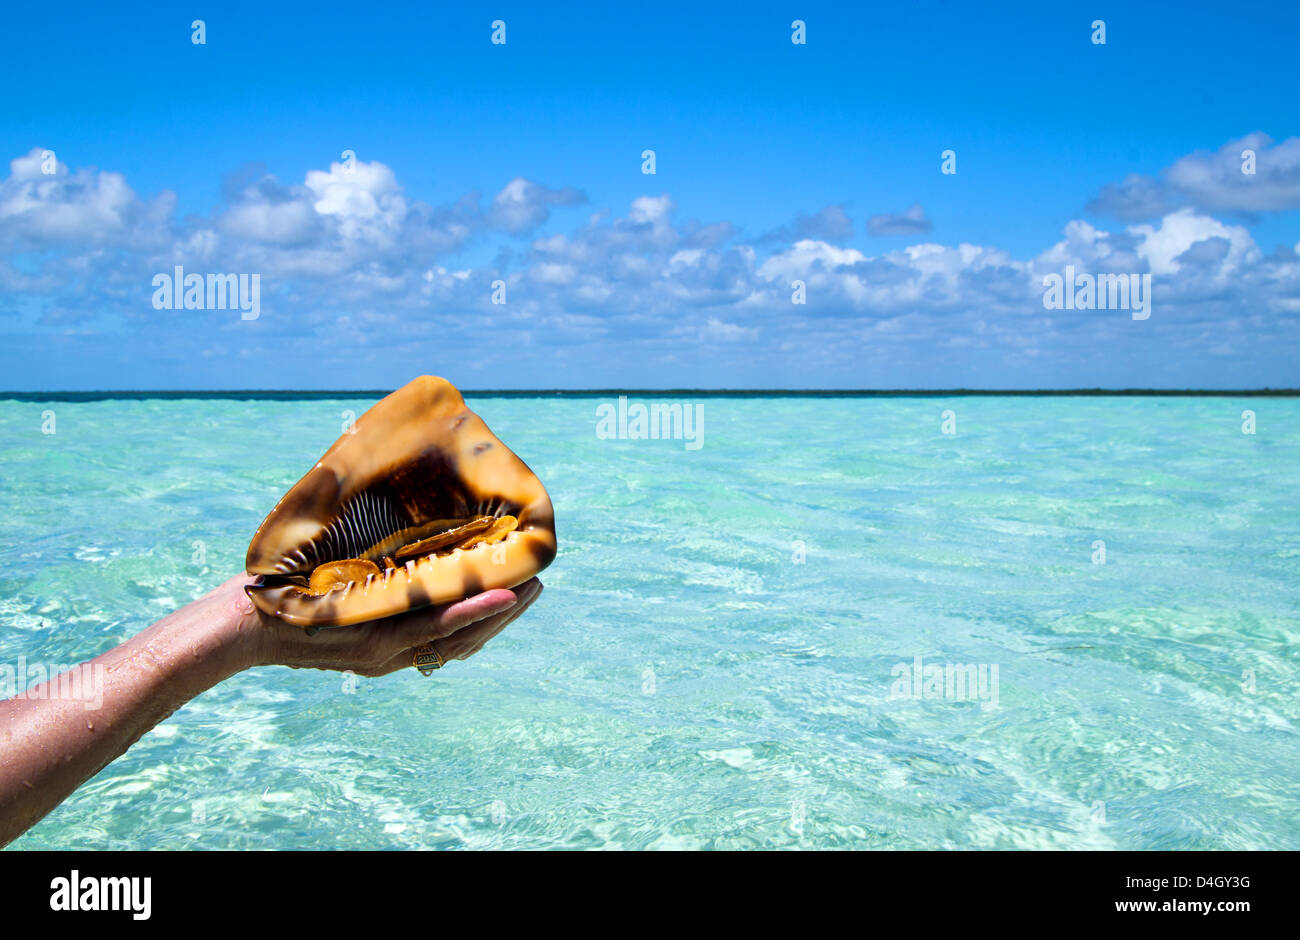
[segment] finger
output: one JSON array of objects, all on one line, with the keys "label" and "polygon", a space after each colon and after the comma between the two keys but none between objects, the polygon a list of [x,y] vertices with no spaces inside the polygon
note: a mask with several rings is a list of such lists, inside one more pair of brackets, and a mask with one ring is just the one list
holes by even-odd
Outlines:
[{"label": "finger", "polygon": [[[477,642],[467,655],[472,655],[484,646],[487,642],[505,629],[526,612],[539,597],[542,593],[542,584],[538,581],[535,587],[530,590],[527,597],[523,599],[514,607],[504,613],[499,624],[494,620],[492,624],[493,629],[482,631],[477,638]],[[487,624],[488,620],[482,623]]]},{"label": "finger", "polygon": [[498,589],[473,596],[449,605],[421,608],[371,622],[345,627],[335,627],[307,634],[316,651],[351,651],[365,645],[383,645],[397,652],[428,642],[432,639],[449,635],[471,623],[508,610],[518,601],[512,591]]},{"label": "finger", "polygon": [[502,631],[527,610],[541,593],[541,584],[535,580],[529,584],[515,589],[520,595],[520,601],[513,607],[501,614],[467,626],[450,637],[444,639],[444,643],[458,642],[462,645],[477,650],[489,639]]},{"label": "finger", "polygon": [[479,635],[485,632],[497,632],[518,616],[534,601],[541,591],[541,583],[534,578],[522,585],[516,586],[513,591],[517,598],[517,603],[503,611],[465,626],[451,634],[450,636],[464,638],[471,635]]},{"label": "finger", "polygon": [[[520,615],[541,594],[542,583],[535,578],[512,590],[518,601],[498,613],[461,628],[454,633],[425,639],[395,653],[382,667],[383,674],[412,666],[415,646],[422,646],[426,643],[433,643],[439,654],[446,661],[465,658],[469,646],[473,645],[476,649]],[[480,629],[488,631],[477,644],[466,642],[462,634]]]},{"label": "finger", "polygon": [[[383,673],[392,672],[411,665],[416,646],[423,646],[456,634],[449,628],[462,620],[480,614],[481,610],[498,610],[473,623],[480,624],[506,623],[505,617],[512,619],[516,612],[527,605],[519,602],[519,593],[523,591],[528,598],[536,597],[538,589],[533,586],[522,585],[511,592],[504,590],[494,590],[457,603],[451,607],[467,606],[467,601],[473,601],[475,605],[468,605],[467,610],[456,611],[454,616],[435,616],[435,632],[431,634],[428,620],[432,612],[427,610],[415,612],[425,614],[424,623],[412,623],[403,628],[415,631],[415,636],[405,632],[398,642],[411,641],[411,646],[402,646],[381,666]],[[513,598],[502,606],[503,599],[498,597],[494,605],[486,606],[486,602],[491,600],[489,594],[497,595],[506,594]],[[444,659],[450,659],[442,646],[437,646],[438,653]],[[471,628],[473,624],[467,624],[459,630]],[[448,606],[447,615],[452,612]]]},{"label": "finger", "polygon": [[503,589],[494,589],[443,607],[421,609],[402,616],[397,624],[394,639],[408,649],[452,634],[471,624],[503,613],[516,605],[519,599],[514,592]]},{"label": "finger", "polygon": [[369,635],[366,639],[380,656],[380,664],[376,667],[376,673],[381,675],[412,665],[413,648],[449,635],[471,623],[502,615],[517,604],[517,596],[509,590],[493,590],[449,605],[420,609],[369,625]]},{"label": "finger", "polygon": [[519,603],[502,615],[484,620],[464,628],[451,636],[440,641],[437,647],[444,658],[464,660],[478,652],[487,642],[501,632],[528,609],[542,593],[542,584],[535,581],[516,589],[521,595]]}]

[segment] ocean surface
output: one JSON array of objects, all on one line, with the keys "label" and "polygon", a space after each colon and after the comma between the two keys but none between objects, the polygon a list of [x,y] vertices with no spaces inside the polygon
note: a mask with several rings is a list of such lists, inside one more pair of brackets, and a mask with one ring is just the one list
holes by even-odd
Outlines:
[{"label": "ocean surface", "polygon": [[[413,669],[378,680],[275,667],[247,671],[187,704],[14,844],[14,848],[163,849],[467,848],[1300,849],[1300,399],[1207,397],[697,398],[675,396],[701,422],[700,442],[600,438],[597,409],[617,399],[471,397],[470,404],[546,483],[556,506],[560,549],[539,602],[473,659],[424,679]],[[248,541],[268,510],[373,399],[0,401],[0,663],[72,663],[95,656],[240,571]]]}]

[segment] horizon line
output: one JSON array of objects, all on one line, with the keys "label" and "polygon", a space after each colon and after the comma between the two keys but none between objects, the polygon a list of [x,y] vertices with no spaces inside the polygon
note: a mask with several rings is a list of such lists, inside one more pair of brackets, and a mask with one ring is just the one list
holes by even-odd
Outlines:
[{"label": "horizon line", "polygon": [[[767,389],[635,388],[564,389],[558,388],[522,389],[460,389],[464,397],[566,397],[579,398],[625,396],[660,397],[677,396],[716,397],[948,397],[956,396],[1035,397],[1300,397],[1300,388],[1213,389],[1095,388],[1032,389],[843,389],[771,388]],[[394,389],[209,389],[205,390],[157,389],[153,390],[120,390],[0,391],[0,399],[31,402],[44,401],[86,402],[120,399],[133,400],[162,399],[313,400],[335,398],[383,398]]]}]

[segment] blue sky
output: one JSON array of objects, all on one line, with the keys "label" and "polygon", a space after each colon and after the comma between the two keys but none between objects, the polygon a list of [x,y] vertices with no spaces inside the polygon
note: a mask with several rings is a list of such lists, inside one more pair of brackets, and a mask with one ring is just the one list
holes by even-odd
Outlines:
[{"label": "blue sky", "polygon": [[[887,6],[797,3],[631,5],[217,4],[172,13],[152,6],[14,7],[0,41],[6,102],[0,115],[0,389],[384,388],[429,371],[468,387],[1243,387],[1300,385],[1300,144],[1296,104],[1296,5],[900,4]],[[1137,322],[1124,310],[1044,310],[1042,278],[1069,265],[1082,272],[1152,274],[1152,316]],[[227,310],[155,310],[152,279],[180,263],[189,274],[258,274],[262,293],[256,321]],[[1257,173],[1241,174],[1241,150],[1257,151]],[[806,21],[807,45],[789,42],[794,18]],[[506,21],[506,45],[490,43],[492,20]],[[1106,45],[1090,42],[1092,20],[1106,21]],[[206,45],[191,43],[192,19],[205,20]],[[943,150],[956,151],[956,174],[939,172]],[[642,150],[656,151],[657,173],[642,174]],[[791,303],[793,281],[804,282],[806,304]],[[493,282],[505,282],[505,304],[492,304]]]}]

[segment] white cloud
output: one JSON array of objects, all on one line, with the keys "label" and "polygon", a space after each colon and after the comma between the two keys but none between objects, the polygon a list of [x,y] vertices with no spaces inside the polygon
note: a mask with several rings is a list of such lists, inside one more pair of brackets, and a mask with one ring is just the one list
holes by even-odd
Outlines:
[{"label": "white cloud", "polygon": [[557,264],[544,262],[533,266],[530,273],[532,277],[543,283],[562,286],[572,283],[576,275],[576,268],[570,264]]},{"label": "white cloud", "polygon": [[[1105,185],[1087,207],[1091,211],[1135,221],[1164,216],[1182,205],[1204,212],[1275,212],[1300,208],[1300,137],[1292,137],[1277,144],[1265,133],[1255,132],[1224,144],[1216,151],[1198,151],[1180,158],[1160,173],[1159,178],[1131,173],[1123,181]],[[1254,154],[1252,167],[1246,151]]]},{"label": "white cloud", "polygon": [[830,270],[864,261],[867,257],[855,249],[845,249],[820,241],[805,239],[797,242],[786,251],[773,253],[759,268],[757,273],[764,279],[773,280],[777,279],[786,280],[808,276],[817,269]]},{"label": "white cloud", "polygon": [[549,207],[573,205],[585,202],[585,196],[574,188],[552,189],[520,177],[509,182],[497,195],[492,202],[490,217],[493,225],[503,231],[516,234],[532,231],[549,219]]},{"label": "white cloud", "polygon": [[868,221],[868,232],[874,236],[912,236],[927,233],[932,230],[932,223],[926,216],[923,208],[918,202],[902,213],[888,213],[872,216]]},{"label": "white cloud", "polygon": [[843,205],[838,204],[825,207],[812,215],[799,214],[792,222],[767,233],[758,239],[758,243],[788,243],[805,239],[833,242],[848,240],[853,234],[853,224]]},{"label": "white cloud", "polygon": [[701,331],[704,338],[727,342],[731,342],[751,338],[755,336],[757,332],[754,328],[746,327],[733,323],[723,321],[715,317],[710,317]]},{"label": "white cloud", "polygon": [[645,223],[661,225],[666,225],[668,217],[674,209],[672,201],[666,194],[658,197],[639,197],[634,200],[628,217],[630,221],[640,224]]},{"label": "white cloud", "polygon": [[[67,165],[57,159],[52,152],[36,146],[27,155],[15,158],[10,163],[11,181],[38,180],[48,179],[49,175],[60,176],[67,176],[69,172]],[[52,173],[45,173],[47,162]]]},{"label": "white cloud", "polygon": [[[680,220],[668,194],[639,196],[620,212],[600,208],[570,230],[523,242],[510,237],[533,229],[577,190],[552,189],[516,177],[486,203],[474,192],[449,205],[432,206],[409,197],[391,169],[377,162],[309,171],[301,183],[284,184],[265,174],[244,174],[212,217],[176,220],[171,193],[143,201],[118,174],[83,169],[33,177],[34,152],[12,163],[10,177],[0,181],[0,290],[27,296],[50,326],[109,316],[159,326],[149,302],[151,274],[182,263],[190,270],[261,273],[264,314],[256,329],[323,357],[344,329],[352,357],[397,355],[402,349],[481,347],[484,334],[494,336],[491,351],[527,346],[560,359],[599,343],[676,357],[715,346],[750,362],[777,355],[851,369],[865,351],[884,356],[915,348],[1051,361],[1111,340],[1126,321],[1100,312],[1042,310],[1042,275],[1073,265],[1080,271],[1151,272],[1156,278],[1155,312],[1144,328],[1204,352],[1222,341],[1220,323],[1237,316],[1275,347],[1297,342],[1294,312],[1300,305],[1300,258],[1263,256],[1246,229],[1185,207],[1154,222],[1108,231],[1076,219],[1042,253],[1020,260],[996,246],[923,242],[876,254],[816,237],[773,243],[740,241],[733,223]],[[501,278],[509,285],[507,305],[493,305],[491,283]],[[806,305],[791,304],[791,280],[807,282]],[[36,244],[46,249],[35,264],[19,255]]]},{"label": "white cloud", "polygon": [[77,241],[100,241],[121,235],[131,227],[133,210],[146,215],[148,207],[140,203],[121,173],[83,169],[72,175],[65,165],[57,164],[57,172],[47,175],[42,172],[42,150],[36,147],[27,155],[11,161],[9,177],[0,184],[0,234],[10,243],[24,239],[38,242]]},{"label": "white cloud", "polygon": [[251,200],[231,207],[217,220],[220,231],[234,238],[274,244],[295,245],[311,239],[319,233],[318,212],[306,200],[294,200],[278,203]]},{"label": "white cloud", "polygon": [[1249,233],[1244,227],[1226,225],[1210,217],[1198,215],[1191,209],[1183,209],[1165,217],[1158,228],[1148,225],[1131,226],[1129,231],[1141,239],[1136,249],[1138,254],[1147,261],[1152,275],[1171,275],[1179,272],[1180,264],[1176,259],[1198,242],[1213,238],[1224,238],[1230,247],[1222,263],[1224,273],[1240,269],[1246,263],[1258,260],[1260,253]]},{"label": "white cloud", "polygon": [[[1215,153],[1198,152],[1179,159],[1164,174],[1169,185],[1184,195],[1197,207],[1214,211],[1235,211],[1258,212],[1300,208],[1300,137],[1293,137],[1275,145],[1269,136],[1261,132],[1256,132],[1234,141],[1228,141]],[[1243,172],[1246,149],[1255,151],[1255,173]]]}]

